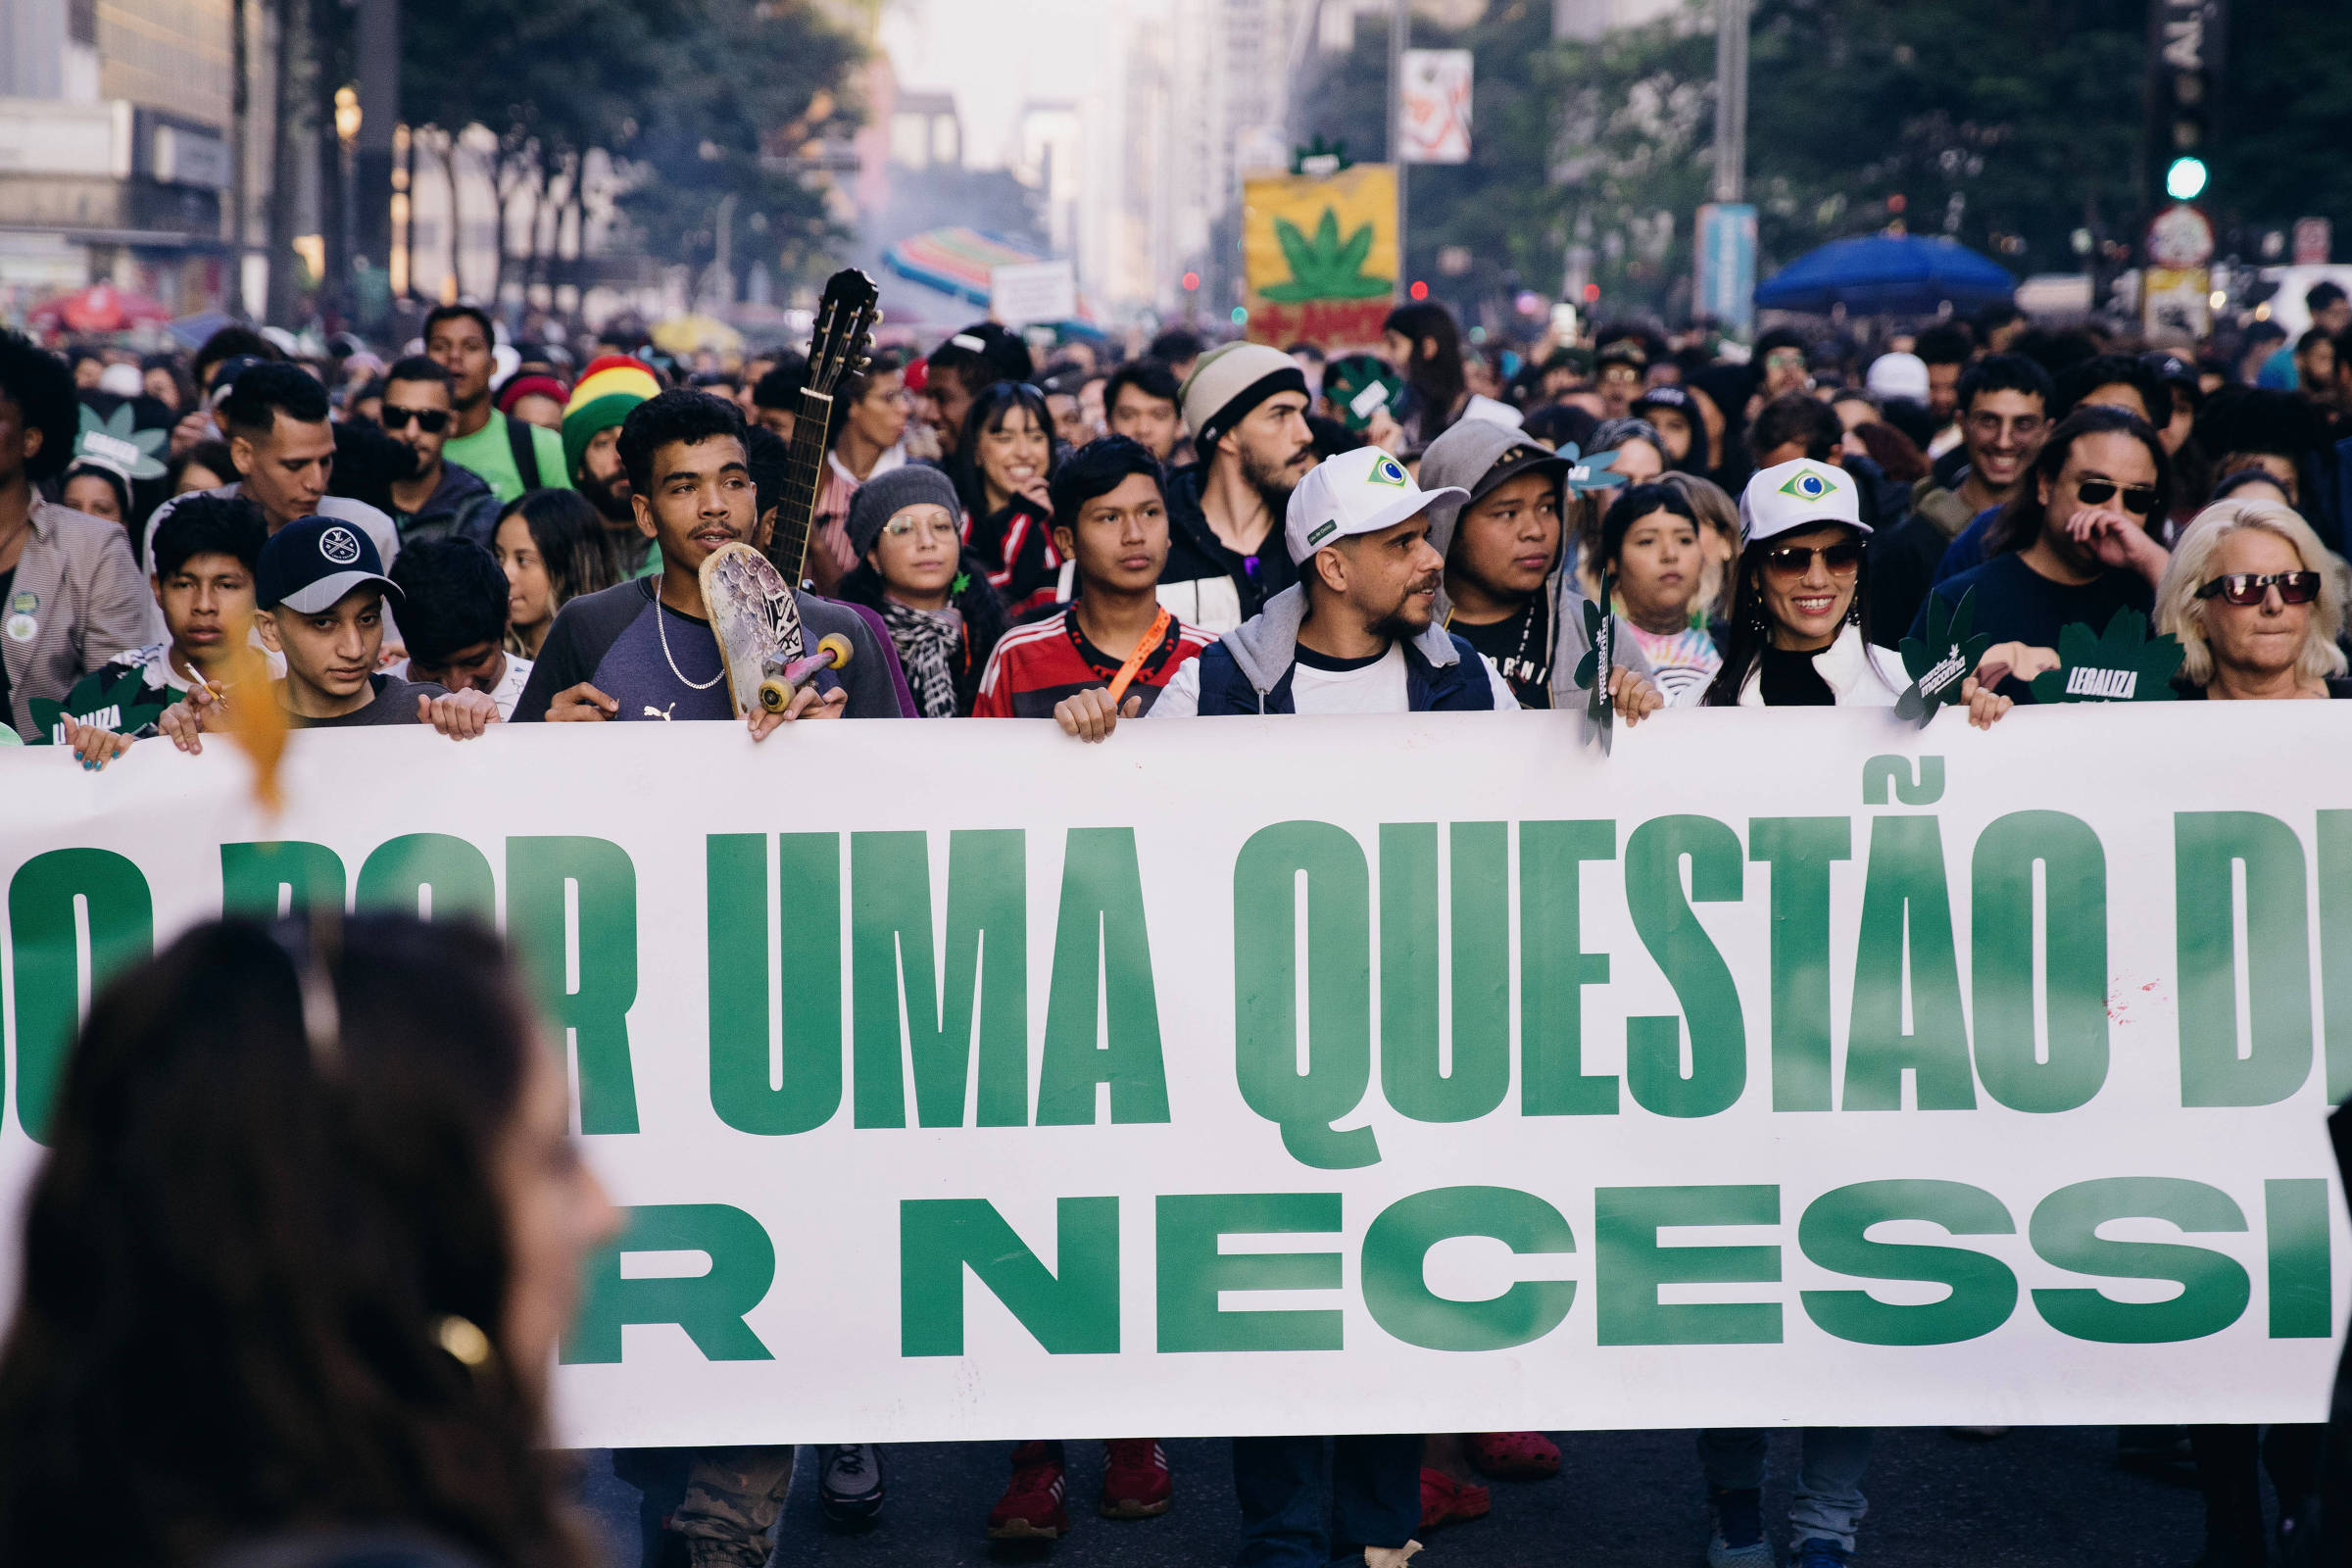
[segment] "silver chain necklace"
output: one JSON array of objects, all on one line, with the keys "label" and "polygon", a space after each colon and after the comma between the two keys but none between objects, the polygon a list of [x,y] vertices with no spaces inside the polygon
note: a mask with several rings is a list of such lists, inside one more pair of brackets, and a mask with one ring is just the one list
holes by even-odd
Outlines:
[{"label": "silver chain necklace", "polygon": [[727,674],[722,651],[720,671],[710,679],[699,683],[687,678],[678,667],[667,646],[665,624],[667,612],[660,597],[660,592],[657,586],[655,601],[658,636],[666,662],[674,677],[687,688],[699,691],[710,689]]}]

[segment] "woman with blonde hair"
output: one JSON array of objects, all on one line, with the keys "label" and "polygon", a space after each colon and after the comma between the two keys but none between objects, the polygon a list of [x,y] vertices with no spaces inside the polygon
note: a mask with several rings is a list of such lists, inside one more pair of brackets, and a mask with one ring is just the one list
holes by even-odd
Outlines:
[{"label": "woman with blonde hair", "polygon": [[2156,595],[2155,627],[2180,639],[2186,654],[2176,682],[2185,697],[2236,700],[2352,697],[2345,654],[2336,642],[2344,627],[2350,567],[2325,546],[2299,514],[2273,501],[2230,499],[2209,506],[2194,518],[2179,542]]},{"label": "woman with blonde hair", "polygon": [[[2155,593],[2155,626],[2180,640],[2186,655],[2175,683],[2183,699],[2278,700],[2352,698],[2346,656],[2339,647],[2352,569],[2325,546],[2299,514],[2274,500],[2227,499],[2207,506],[2184,529]],[[2250,1425],[2195,1425],[2189,1435],[2206,1509],[2206,1561],[2262,1562],[2266,1551],[2260,1473],[2267,1467],[2276,1489],[2281,1535],[2305,1524],[2316,1489],[2322,1427],[2279,1423],[2263,1432]]]}]

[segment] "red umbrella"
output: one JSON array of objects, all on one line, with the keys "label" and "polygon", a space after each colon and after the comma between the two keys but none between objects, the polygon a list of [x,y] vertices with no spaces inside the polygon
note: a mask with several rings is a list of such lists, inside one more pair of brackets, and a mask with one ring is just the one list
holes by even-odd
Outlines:
[{"label": "red umbrella", "polygon": [[36,325],[56,324],[74,332],[107,332],[122,330],[142,322],[166,322],[173,314],[161,303],[137,293],[122,290],[103,280],[74,293],[42,302],[28,313],[28,319]]}]

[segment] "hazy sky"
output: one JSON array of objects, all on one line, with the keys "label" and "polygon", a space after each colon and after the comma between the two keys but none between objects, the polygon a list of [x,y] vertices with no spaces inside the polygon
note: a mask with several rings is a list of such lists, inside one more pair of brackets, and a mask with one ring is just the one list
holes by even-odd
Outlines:
[{"label": "hazy sky", "polygon": [[[981,167],[998,167],[1006,160],[1022,102],[1032,99],[1077,98],[1104,66],[1111,52],[1118,6],[1111,0],[895,0],[882,24],[881,38],[903,86],[954,91],[965,126],[967,163]],[[1130,0],[1130,10],[1160,9],[1154,0]]]}]

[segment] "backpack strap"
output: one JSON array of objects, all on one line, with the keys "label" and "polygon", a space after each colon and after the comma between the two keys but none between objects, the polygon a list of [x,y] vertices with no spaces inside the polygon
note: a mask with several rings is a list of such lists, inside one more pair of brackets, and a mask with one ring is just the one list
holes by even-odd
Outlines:
[{"label": "backpack strap", "polygon": [[544,487],[535,447],[535,426],[510,416],[505,417],[506,431],[514,463],[526,492]]}]

